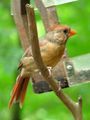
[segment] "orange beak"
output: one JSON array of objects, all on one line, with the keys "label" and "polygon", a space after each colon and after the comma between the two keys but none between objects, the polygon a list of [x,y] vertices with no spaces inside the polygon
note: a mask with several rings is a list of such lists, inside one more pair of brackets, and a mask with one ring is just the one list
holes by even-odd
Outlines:
[{"label": "orange beak", "polygon": [[69,35],[68,33],[68,37],[70,37],[76,34],[76,31],[71,29]]}]

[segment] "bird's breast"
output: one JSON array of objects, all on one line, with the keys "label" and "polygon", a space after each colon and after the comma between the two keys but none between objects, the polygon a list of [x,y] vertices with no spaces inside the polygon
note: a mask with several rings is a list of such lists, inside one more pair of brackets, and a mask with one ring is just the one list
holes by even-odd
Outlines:
[{"label": "bird's breast", "polygon": [[49,45],[48,45],[46,49],[46,51],[45,49],[42,53],[41,51],[42,55],[41,53],[42,57],[42,58],[44,62],[46,65],[47,66],[49,66],[54,67],[59,61],[63,54],[65,46],[64,48],[64,46],[60,46],[53,44]]}]

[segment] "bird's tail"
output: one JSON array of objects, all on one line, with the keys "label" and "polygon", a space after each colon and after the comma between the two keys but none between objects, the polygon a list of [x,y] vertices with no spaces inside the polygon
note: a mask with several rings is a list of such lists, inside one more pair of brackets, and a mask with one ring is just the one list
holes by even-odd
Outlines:
[{"label": "bird's tail", "polygon": [[12,103],[19,102],[20,107],[22,107],[24,100],[27,88],[30,77],[23,78],[20,74],[17,78],[16,82],[12,91],[11,96],[9,103],[9,108],[14,104]]}]

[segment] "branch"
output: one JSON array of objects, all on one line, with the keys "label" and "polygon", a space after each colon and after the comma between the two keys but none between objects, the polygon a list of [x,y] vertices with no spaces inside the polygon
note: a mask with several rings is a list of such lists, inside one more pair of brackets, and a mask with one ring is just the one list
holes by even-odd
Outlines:
[{"label": "branch", "polygon": [[72,113],[75,119],[76,120],[82,120],[82,100],[83,99],[79,98],[78,102],[75,102],[63,92],[61,88],[52,77],[49,73],[48,69],[47,69],[42,60],[40,52],[38,37],[36,24],[35,20],[35,16],[33,7],[28,4],[26,6],[26,10],[27,14],[28,24],[29,38],[31,42],[32,51],[35,62],[40,70],[42,75],[43,75],[45,79],[52,88],[53,90],[60,100],[62,100],[62,101],[68,108]]}]

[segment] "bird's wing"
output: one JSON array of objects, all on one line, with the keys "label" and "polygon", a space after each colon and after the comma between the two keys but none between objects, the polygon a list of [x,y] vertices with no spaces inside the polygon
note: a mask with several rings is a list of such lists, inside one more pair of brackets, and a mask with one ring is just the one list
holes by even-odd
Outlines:
[{"label": "bird's wing", "polygon": [[[31,57],[32,55],[32,51],[31,46],[28,48],[27,48],[23,55],[21,59],[22,60],[24,57]],[[47,42],[48,41],[44,39],[40,39],[39,43],[40,47],[41,50],[44,46],[46,46]],[[22,69],[22,63],[20,60],[19,66],[18,64],[18,69]]]},{"label": "bird's wing", "polygon": [[[32,56],[32,51],[31,46],[28,48],[27,48],[22,57],[23,59],[23,57],[27,57],[30,56],[28,57]],[[39,41],[40,49],[47,44],[47,41],[45,40],[41,40]]]}]

